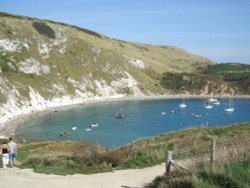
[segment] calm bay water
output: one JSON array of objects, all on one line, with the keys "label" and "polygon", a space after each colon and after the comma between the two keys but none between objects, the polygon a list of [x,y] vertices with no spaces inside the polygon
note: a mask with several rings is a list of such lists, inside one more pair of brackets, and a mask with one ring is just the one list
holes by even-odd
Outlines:
[{"label": "calm bay water", "polygon": [[[185,100],[187,107],[182,109],[177,106],[182,102],[180,99],[162,99],[160,100],[150,100],[128,101],[124,101],[84,105],[38,116],[31,119],[23,123],[17,130],[18,139],[24,139],[28,141],[33,140],[82,140],[90,143],[94,143],[108,148],[117,147],[131,142],[135,140],[160,134],[171,131],[179,130],[191,127],[210,126],[220,126],[244,122],[250,122],[250,99],[234,99],[233,101],[235,112],[225,112],[224,109],[228,107],[228,100],[224,99],[220,100],[220,105],[214,105],[212,109],[204,109],[205,99],[191,99]],[[61,137],[60,132],[71,132],[70,136]],[[122,113],[125,117],[119,119],[114,117],[118,113]],[[200,118],[194,118],[191,114],[198,114],[203,116]],[[169,114],[172,109],[176,109],[176,114]],[[91,127],[91,124],[98,124],[98,127]],[[72,130],[72,127],[77,127],[77,130]]]}]

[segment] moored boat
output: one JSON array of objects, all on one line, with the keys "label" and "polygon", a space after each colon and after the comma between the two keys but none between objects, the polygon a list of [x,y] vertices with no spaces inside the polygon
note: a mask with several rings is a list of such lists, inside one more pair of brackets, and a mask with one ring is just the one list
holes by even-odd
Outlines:
[{"label": "moored boat", "polygon": [[70,136],[70,132],[63,132],[59,135],[62,136]]},{"label": "moored boat", "polygon": [[208,109],[212,109],[213,107],[213,105],[209,104],[205,104],[204,108]]},{"label": "moored boat", "polygon": [[125,116],[123,114],[119,113],[118,114],[117,113],[115,117],[118,118],[123,118]]},{"label": "moored boat", "polygon": [[91,124],[91,127],[98,127],[100,125],[97,123],[93,124]]},{"label": "moored boat", "polygon": [[225,108],[224,111],[229,112],[233,112],[234,110],[233,106],[232,101],[233,100],[229,99],[229,104],[228,108]]},{"label": "moored boat", "polygon": [[181,108],[186,108],[187,105],[184,103],[182,103],[178,106]]},{"label": "moored boat", "polygon": [[192,114],[192,117],[197,118],[201,118],[204,117],[200,114]]}]

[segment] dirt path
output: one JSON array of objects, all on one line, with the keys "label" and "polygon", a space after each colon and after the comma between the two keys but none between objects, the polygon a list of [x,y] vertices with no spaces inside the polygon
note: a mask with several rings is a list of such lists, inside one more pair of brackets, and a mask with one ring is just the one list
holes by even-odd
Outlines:
[{"label": "dirt path", "polygon": [[158,176],[164,174],[165,168],[165,164],[161,164],[156,166],[142,169],[136,169],[113,171],[115,172],[102,173],[91,175],[80,175],[80,174],[64,176],[54,175],[50,175],[34,173],[31,169],[27,169],[9,168],[6,169],[0,168],[0,187],[3,188],[71,188],[69,187],[78,188],[141,188],[149,183]]}]

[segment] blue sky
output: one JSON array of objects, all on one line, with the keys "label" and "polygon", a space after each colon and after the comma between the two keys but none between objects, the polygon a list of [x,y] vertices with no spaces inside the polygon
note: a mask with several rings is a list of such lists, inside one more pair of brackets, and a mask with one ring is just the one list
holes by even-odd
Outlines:
[{"label": "blue sky", "polygon": [[204,56],[215,62],[238,62],[250,64],[250,0],[153,0],[42,0],[0,0],[0,11],[15,14],[63,22],[98,32],[112,38],[143,43],[162,45],[173,45],[184,49],[195,54]]}]

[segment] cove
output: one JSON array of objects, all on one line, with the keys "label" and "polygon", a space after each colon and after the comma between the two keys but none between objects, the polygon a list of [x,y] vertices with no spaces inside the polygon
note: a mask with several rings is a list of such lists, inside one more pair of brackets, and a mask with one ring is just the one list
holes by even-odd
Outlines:
[{"label": "cove", "polygon": [[[101,103],[82,105],[49,113],[34,117],[22,123],[16,130],[16,135],[18,139],[28,141],[37,140],[78,140],[99,145],[103,147],[110,148],[118,147],[142,138],[149,137],[173,131],[181,130],[192,127],[215,126],[222,126],[246,122],[250,122],[250,99],[233,99],[233,103],[235,110],[234,112],[225,112],[224,109],[228,107],[228,99],[220,99],[220,105],[213,105],[213,108],[209,109],[204,108],[205,99],[185,99],[186,108],[179,108],[179,104],[183,101],[180,99],[159,99],[157,100],[133,100]],[[123,114],[124,118],[115,118],[117,113]],[[69,136],[59,136],[63,132],[71,133]]]}]

